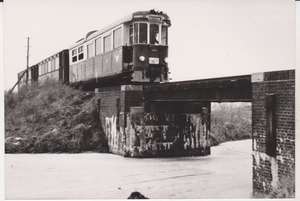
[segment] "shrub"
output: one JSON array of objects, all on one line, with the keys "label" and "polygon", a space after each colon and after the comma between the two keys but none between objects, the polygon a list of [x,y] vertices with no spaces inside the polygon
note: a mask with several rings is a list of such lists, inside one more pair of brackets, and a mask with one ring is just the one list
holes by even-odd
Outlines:
[{"label": "shrub", "polygon": [[[64,85],[54,80],[50,80],[37,84],[33,84],[29,86],[24,86],[16,93],[11,94],[5,93],[5,153],[26,153],[71,152],[79,152],[88,151],[107,152],[108,148],[107,141],[102,130],[95,103],[95,98],[93,93],[87,93],[80,90],[76,90],[66,85]],[[87,129],[73,129],[81,123]]]},{"label": "shrub", "polygon": [[211,142],[212,146],[217,145],[221,143],[226,141],[230,141],[246,139],[250,139],[252,135],[252,124],[251,107],[251,103],[213,103],[211,107]]}]

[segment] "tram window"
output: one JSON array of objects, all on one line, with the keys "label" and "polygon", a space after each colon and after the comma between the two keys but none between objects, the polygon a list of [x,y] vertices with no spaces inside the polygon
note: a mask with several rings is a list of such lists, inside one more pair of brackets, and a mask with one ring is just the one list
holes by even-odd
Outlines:
[{"label": "tram window", "polygon": [[55,70],[59,69],[59,57],[56,57],[55,60]]},{"label": "tram window", "polygon": [[54,71],[55,69],[55,64],[54,60],[55,62],[54,58],[52,61],[51,59],[51,71]]},{"label": "tram window", "polygon": [[41,75],[42,73],[42,69],[40,63],[38,66],[38,75]]},{"label": "tram window", "polygon": [[134,42],[135,44],[138,43],[138,25],[140,24],[136,23],[134,25]]},{"label": "tram window", "polygon": [[77,49],[73,49],[75,50],[72,50],[72,56],[76,56],[77,54]]},{"label": "tram window", "polygon": [[78,48],[78,52],[79,56],[78,54],[78,60],[84,59],[82,58],[84,57],[83,50],[83,46],[82,46]]},{"label": "tram window", "polygon": [[168,31],[167,26],[162,26],[161,39],[161,44],[163,45],[167,45],[168,43],[167,36],[168,32],[166,31]]},{"label": "tram window", "polygon": [[139,26],[139,43],[141,43],[146,44],[147,42],[147,24],[143,23],[140,23]]},{"label": "tram window", "polygon": [[76,62],[77,60],[77,49],[73,49],[75,50],[72,50],[72,62]]},{"label": "tram window", "polygon": [[49,60],[48,63],[49,72],[51,72],[53,70],[52,67],[52,60]]},{"label": "tram window", "polygon": [[96,38],[96,55],[100,54],[101,52],[102,54],[102,38],[98,38],[97,40]]},{"label": "tram window", "polygon": [[44,73],[47,73],[48,71],[48,63],[46,63],[48,62],[44,63]]},{"label": "tram window", "polygon": [[54,71],[54,66],[55,68],[54,64],[55,66],[54,60],[51,60],[51,71]]},{"label": "tram window", "polygon": [[50,60],[46,63],[49,63],[47,64],[48,68],[48,72],[51,72],[51,60]]},{"label": "tram window", "polygon": [[78,53],[84,52],[83,51],[83,46],[82,46],[78,48]]},{"label": "tram window", "polygon": [[104,37],[104,52],[110,51],[111,49],[111,35],[110,35],[106,37]]},{"label": "tram window", "polygon": [[132,45],[133,43],[133,25],[130,25],[129,32],[129,45]]},{"label": "tram window", "polygon": [[156,24],[151,24],[150,27],[150,44],[159,44],[159,38],[158,40],[159,32],[159,26]]},{"label": "tram window", "polygon": [[113,37],[113,44],[114,48],[117,48],[121,46],[122,44],[121,45],[122,41],[121,43],[122,39],[122,33],[121,28],[117,28],[119,29],[114,30],[113,35],[114,39]]},{"label": "tram window", "polygon": [[94,56],[94,48],[93,43],[87,46],[87,57],[90,58]]}]

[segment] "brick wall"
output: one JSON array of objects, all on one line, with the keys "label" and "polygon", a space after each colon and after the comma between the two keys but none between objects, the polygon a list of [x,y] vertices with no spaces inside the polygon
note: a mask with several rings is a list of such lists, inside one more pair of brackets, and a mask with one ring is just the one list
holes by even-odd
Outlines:
[{"label": "brick wall", "polygon": [[99,88],[95,90],[98,98],[97,104],[99,115],[101,122],[103,130],[105,133],[108,140],[109,151],[116,154],[124,155],[126,148],[129,136],[126,133],[127,122],[129,115],[130,111],[130,107],[135,106],[143,106],[142,86],[123,85],[121,86],[116,86]]},{"label": "brick wall", "polygon": [[104,133],[105,133],[108,141],[109,149],[110,152],[118,154],[121,150],[122,135],[121,134],[120,129],[118,129],[118,125],[122,123],[122,120],[120,120],[120,115],[122,107],[120,106],[124,104],[124,99],[121,95],[121,87],[119,86],[112,86],[114,87],[109,87],[101,88],[97,89],[97,97],[98,99],[97,104],[99,115]]},{"label": "brick wall", "polygon": [[[287,175],[292,175],[294,178],[295,158],[295,71],[293,70],[287,71],[269,72],[254,74],[252,76],[252,93],[253,97],[252,102],[252,119],[253,141],[253,193],[260,192],[266,194],[277,188],[280,183]],[[294,180],[292,179],[290,184],[285,185],[294,185]]]}]

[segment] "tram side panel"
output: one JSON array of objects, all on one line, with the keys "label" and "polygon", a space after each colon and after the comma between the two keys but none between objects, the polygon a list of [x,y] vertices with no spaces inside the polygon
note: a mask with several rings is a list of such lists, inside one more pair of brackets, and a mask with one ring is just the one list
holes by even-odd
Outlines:
[{"label": "tram side panel", "polygon": [[112,52],[112,73],[118,73],[122,72],[123,66],[122,68],[123,61],[122,54],[123,56],[122,51],[122,47],[120,47],[116,49]]},{"label": "tram side panel", "polygon": [[[120,47],[112,50],[99,55],[93,57],[76,64],[72,64],[70,67],[70,83],[74,83],[83,81],[87,81],[95,79],[98,81],[102,79],[104,77],[117,76],[122,74],[124,69],[123,54],[124,56],[123,49],[124,49],[122,46]],[[128,61],[132,60],[131,58],[127,58]],[[127,53],[125,54],[127,55],[131,55],[133,54]],[[127,63],[124,65],[128,65]]]},{"label": "tram side panel", "polygon": [[97,80],[97,78],[103,76],[103,59],[102,55],[97,55],[95,58],[94,66],[95,70],[94,72],[94,76]]},{"label": "tram side panel", "polygon": [[78,80],[80,81],[84,81],[85,79],[85,73],[86,75],[85,70],[85,61],[84,61],[80,63],[79,63],[77,67],[78,67],[78,72],[77,70],[78,76]]},{"label": "tram side panel", "polygon": [[94,76],[95,72],[95,58],[91,58],[87,60],[86,63],[86,79],[92,79],[96,76]]},{"label": "tram side panel", "polygon": [[111,52],[106,52],[108,53],[104,53],[103,56],[103,74],[104,76],[108,76],[108,75],[112,74],[112,65],[111,56],[112,56]]}]

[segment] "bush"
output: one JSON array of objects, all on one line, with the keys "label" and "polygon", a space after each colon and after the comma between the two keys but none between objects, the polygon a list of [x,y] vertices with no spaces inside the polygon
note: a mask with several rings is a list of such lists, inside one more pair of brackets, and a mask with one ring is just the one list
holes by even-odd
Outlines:
[{"label": "bush", "polygon": [[[11,94],[5,93],[5,153],[34,153],[81,152],[85,151],[108,152],[108,145],[99,120],[95,103],[95,98],[93,93],[87,93],[80,90],[76,90],[68,86],[53,80],[49,80],[39,84],[33,84],[29,86],[24,86],[16,93]],[[83,125],[80,129],[76,129],[79,125]]]},{"label": "bush", "polygon": [[212,103],[211,110],[211,146],[217,145],[223,142],[230,141],[246,139],[250,139],[252,135],[252,122],[251,107],[251,103]]}]

